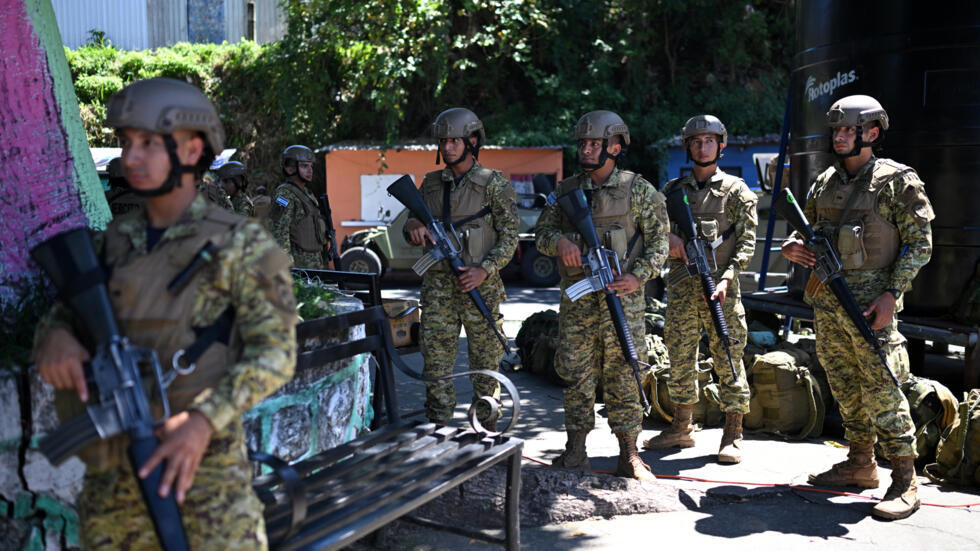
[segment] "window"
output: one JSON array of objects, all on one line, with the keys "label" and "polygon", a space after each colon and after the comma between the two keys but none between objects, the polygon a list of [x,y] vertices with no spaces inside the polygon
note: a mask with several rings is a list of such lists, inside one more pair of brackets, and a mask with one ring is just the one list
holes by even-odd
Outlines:
[{"label": "window", "polygon": [[246,29],[246,37],[248,40],[255,41],[256,39],[255,2],[247,2]]}]

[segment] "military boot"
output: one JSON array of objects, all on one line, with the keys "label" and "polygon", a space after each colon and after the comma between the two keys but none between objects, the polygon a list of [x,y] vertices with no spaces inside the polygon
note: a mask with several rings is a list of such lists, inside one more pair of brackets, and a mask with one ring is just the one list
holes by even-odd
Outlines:
[{"label": "military boot", "polygon": [[564,452],[552,461],[552,466],[558,468],[588,471],[590,470],[590,464],[586,449],[586,440],[589,430],[576,430],[578,431],[567,430],[567,442]]},{"label": "military boot", "polygon": [[726,412],[726,420],[718,454],[718,463],[739,463],[741,459],[742,433],[742,424],[743,414],[734,412]]},{"label": "military boot", "polygon": [[646,440],[643,444],[644,449],[664,449],[674,447],[686,448],[695,446],[694,438],[691,435],[694,429],[692,422],[694,405],[677,404],[674,408],[674,414],[672,423],[670,427],[651,439]]},{"label": "military boot", "polygon": [[917,478],[914,465],[914,456],[894,457],[890,459],[892,467],[892,482],[882,500],[873,508],[872,513],[875,517],[890,520],[905,519],[920,508],[920,500],[917,495]]},{"label": "military boot", "polygon": [[857,486],[863,488],[876,488],[880,485],[877,470],[877,464],[874,457],[874,444],[865,444],[851,443],[846,461],[835,464],[828,470],[820,473],[810,474],[808,480],[810,484],[828,486]]},{"label": "military boot", "polygon": [[646,482],[656,482],[656,478],[652,473],[650,467],[642,461],[638,454],[637,443],[638,432],[632,432],[630,433],[615,433],[619,443],[620,453],[617,466],[616,475],[623,477],[632,478]]}]

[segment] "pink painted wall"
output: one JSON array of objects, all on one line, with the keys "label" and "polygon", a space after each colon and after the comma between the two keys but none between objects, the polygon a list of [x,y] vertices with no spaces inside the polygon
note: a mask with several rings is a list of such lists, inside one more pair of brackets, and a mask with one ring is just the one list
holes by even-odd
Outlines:
[{"label": "pink painted wall", "polygon": [[[101,189],[80,191],[81,183],[91,184],[93,177],[97,183],[93,164],[90,177],[84,172],[92,162],[85,143],[79,113],[50,0],[0,0],[0,168],[0,303],[14,298],[22,284],[35,278],[37,269],[29,259],[29,248],[56,234],[77,227],[91,225],[102,226],[106,220],[97,202]],[[77,153],[80,148],[86,149],[83,157]],[[91,203],[91,209],[83,208],[83,203]],[[78,132],[82,130],[80,146]]]}]

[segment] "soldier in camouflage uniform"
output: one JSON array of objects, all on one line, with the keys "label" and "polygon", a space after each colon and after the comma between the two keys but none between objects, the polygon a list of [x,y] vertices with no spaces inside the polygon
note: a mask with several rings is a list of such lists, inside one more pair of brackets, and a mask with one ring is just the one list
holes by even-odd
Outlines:
[{"label": "soldier in camouflage uniform", "polygon": [[[452,223],[458,234],[462,248],[461,257],[465,265],[461,274],[455,274],[446,259],[434,265],[424,274],[420,295],[421,316],[421,350],[424,360],[423,375],[430,377],[451,375],[456,359],[461,325],[466,331],[468,348],[467,355],[471,369],[496,371],[503,354],[503,348],[468,294],[475,289],[479,291],[492,315],[500,320],[499,307],[506,298],[499,271],[510,261],[518,242],[518,221],[515,190],[500,172],[482,166],[477,160],[480,147],[487,141],[483,124],[471,110],[452,107],[436,117],[432,130],[438,142],[437,165],[441,156],[448,167],[425,174],[419,190],[430,211],[443,223]],[[431,421],[446,424],[452,419],[456,401],[452,381],[426,382],[426,415]],[[499,383],[487,377],[476,375],[471,378],[475,400],[482,396],[500,397]],[[422,245],[433,240],[425,226],[415,218],[409,218],[404,229],[414,244]],[[493,430],[496,419],[489,419],[489,409],[479,401],[477,413],[481,423]],[[496,325],[502,333],[502,319]]]},{"label": "soldier in camouflage uniform", "polygon": [[[137,473],[144,478],[157,464],[164,464],[160,496],[175,493],[191,549],[263,549],[267,548],[262,505],[251,490],[251,469],[245,447],[241,414],[291,378],[294,363],[296,310],[287,258],[261,225],[213,206],[197,193],[195,184],[223,143],[223,128],[211,103],[199,89],[178,80],[158,78],[132,83],[110,99],[106,123],[118,132],[126,175],[133,190],[147,198],[146,210],[115,218],[104,232],[95,235],[95,246],[107,266],[109,294],[123,333],[136,345],[155,349],[163,365],[196,342],[198,333],[224,318],[233,320],[226,336],[208,345],[192,373],[178,376],[167,390],[172,414],[157,431],[162,443]],[[126,454],[129,437],[122,435],[86,447],[80,454],[87,465],[79,507],[83,547],[91,549],[156,549],[160,547]],[[81,343],[87,340],[86,329],[75,324],[67,307],[59,302],[37,327],[34,353],[42,378],[59,389],[56,402],[63,419],[78,413],[89,398],[81,364],[90,357]],[[206,243],[214,244],[213,255],[180,287],[170,290],[168,284],[194,262]],[[151,394],[151,405],[159,416],[162,412],[160,398]]]},{"label": "soldier in camouflage uniform", "polygon": [[[895,313],[901,310],[903,293],[909,289],[916,274],[930,260],[932,243],[930,222],[935,216],[921,180],[913,169],[889,159],[877,158],[871,150],[889,127],[888,115],[876,99],[858,94],[838,100],[826,115],[832,131],[831,147],[838,161],[817,177],[806,199],[804,212],[816,231],[830,239],[842,262],[842,274],[883,347],[892,370],[902,382],[910,375],[904,337],[898,332]],[[847,460],[809,478],[810,484],[874,488],[879,485],[874,449],[876,439],[893,467],[892,482],[881,502],[873,508],[873,515],[887,519],[905,518],[919,508],[915,470],[916,440],[908,402],[898,386],[893,383],[873,349],[864,340],[830,290],[822,286],[812,275],[804,297],[813,307],[818,359],[826,370],[833,395],[838,402],[850,446]],[[815,255],[805,247],[795,232],[782,246],[783,256],[808,268],[815,264]]]},{"label": "soldier in camouflage uniform", "polygon": [[105,194],[107,203],[114,217],[143,209],[145,205],[145,198],[135,193],[126,181],[124,175],[121,158],[117,157],[109,161],[106,169],[108,174],[108,189]]},{"label": "soldier in camouflage uniform", "polygon": [[281,160],[281,169],[286,181],[276,189],[269,218],[269,226],[278,243],[293,259],[294,266],[298,268],[327,269],[324,253],[329,243],[329,233],[326,221],[320,210],[320,205],[311,188],[312,183],[314,156],[313,151],[302,145],[293,145],[284,149]]},{"label": "soldier in camouflage uniform", "polygon": [[[574,135],[578,143],[579,161],[584,171],[559,182],[555,194],[560,195],[582,188],[589,199],[592,218],[603,245],[618,252],[624,270],[609,287],[620,297],[639,356],[645,358],[643,283],[659,275],[668,251],[668,225],[664,196],[638,174],[620,169],[615,165],[630,142],[628,127],[618,115],[609,111],[594,111],[583,116],[576,125]],[[586,448],[586,437],[595,425],[594,407],[596,387],[601,382],[611,429],[616,434],[620,448],[617,475],[655,482],[653,474],[637,453],[636,441],[642,425],[643,413],[639,392],[632,371],[622,352],[603,293],[591,293],[573,302],[562,292],[559,319],[559,343],[555,366],[557,374],[568,384],[564,391],[565,422],[568,439],[565,451],[551,463],[558,468],[588,470],[590,466]],[[560,257],[561,287],[562,291],[585,276],[582,266],[583,240],[557,205],[553,204],[543,211],[535,228],[537,248],[543,253]]]},{"label": "soldier in camouflage uniform", "polygon": [[197,184],[197,188],[200,194],[208,201],[230,212],[234,212],[234,208],[231,199],[228,194],[220,183],[217,175],[214,171],[207,170],[203,176]]},{"label": "soldier in camouflage uniform", "polygon": [[698,400],[697,358],[702,329],[708,334],[714,369],[719,381],[721,408],[727,416],[718,454],[719,463],[737,463],[741,461],[742,417],[749,412],[750,393],[742,360],[747,330],[745,311],[740,299],[739,273],[748,266],[754,253],[757,222],[757,197],[740,178],[726,174],[717,167],[727,142],[727,130],[719,119],[711,115],[699,115],[688,120],[681,131],[688,159],[694,163],[692,174],[669,181],[663,189],[665,194],[684,189],[701,238],[712,245],[711,251],[715,264],[712,276],[716,284],[716,293],[710,298],[720,300],[731,338],[730,353],[739,377],[733,379],[727,355],[717,334],[698,278],[689,276],[684,266],[687,260],[683,240],[673,232],[669,235],[670,247],[667,305],[664,335],[670,358],[670,377],[668,385],[671,400],[675,405],[671,427],[643,443],[646,449],[694,446],[692,418],[694,405]]},{"label": "soldier in camouflage uniform", "polygon": [[254,215],[254,205],[253,201],[246,192],[247,182],[245,165],[237,161],[229,161],[217,169],[217,176],[226,194],[230,197],[234,212],[242,216],[251,217]]}]

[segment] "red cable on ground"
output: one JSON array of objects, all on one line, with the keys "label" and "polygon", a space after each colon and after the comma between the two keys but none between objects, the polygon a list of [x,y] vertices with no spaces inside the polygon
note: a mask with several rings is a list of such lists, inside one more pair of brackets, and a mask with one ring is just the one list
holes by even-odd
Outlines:
[{"label": "red cable on ground", "polygon": [[[799,486],[790,484],[774,483],[745,482],[717,480],[688,476],[655,474],[656,478],[664,478],[709,483],[726,484],[742,486],[756,486],[782,488],[817,493],[821,493],[879,501],[880,498],[849,492],[830,490],[807,486]],[[921,505],[945,508],[967,508],[980,506],[980,502],[964,504],[946,504],[921,502]],[[546,462],[526,456],[521,456],[525,459],[542,465],[549,466]],[[594,473],[616,475],[612,472],[600,470],[590,470]]]}]

